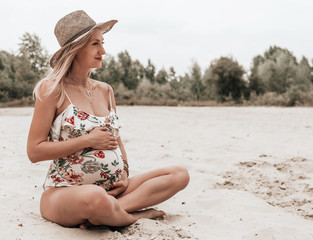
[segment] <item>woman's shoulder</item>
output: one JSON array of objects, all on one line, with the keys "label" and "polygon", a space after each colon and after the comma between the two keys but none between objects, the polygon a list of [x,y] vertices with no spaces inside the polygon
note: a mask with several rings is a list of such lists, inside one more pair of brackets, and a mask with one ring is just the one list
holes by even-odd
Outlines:
[{"label": "woman's shoulder", "polygon": [[60,85],[55,82],[54,80],[50,79],[46,80],[41,80],[37,85],[35,91],[36,98],[38,98],[42,100],[46,99],[51,101],[57,101],[58,98],[60,94]]},{"label": "woman's shoulder", "polygon": [[99,81],[98,80],[90,79],[92,81],[93,87],[94,88],[100,89],[102,91],[109,91],[113,92],[113,88],[108,83]]}]

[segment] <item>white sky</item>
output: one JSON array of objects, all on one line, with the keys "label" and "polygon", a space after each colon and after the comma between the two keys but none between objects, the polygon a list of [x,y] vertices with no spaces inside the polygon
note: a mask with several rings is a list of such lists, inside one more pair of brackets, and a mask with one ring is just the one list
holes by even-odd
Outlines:
[{"label": "white sky", "polygon": [[211,61],[222,56],[232,56],[248,70],[253,57],[264,52],[271,45],[277,45],[287,49],[294,53],[298,60],[304,55],[311,61],[313,57],[313,0],[188,0],[160,0],[156,1],[142,0],[95,0],[91,1],[81,0],[53,0],[49,1],[39,0],[0,0],[0,25],[1,29],[0,50],[17,51],[20,37],[26,32],[39,34],[43,45],[51,55],[59,48],[53,32],[56,22],[62,17],[71,11],[83,9],[97,22],[102,22],[112,19],[120,20],[110,32],[104,35],[106,51],[114,56],[127,49],[133,59],[139,59],[145,66],[149,57],[159,70],[163,66],[168,70],[171,65],[180,75],[189,71],[192,61],[195,60],[199,63],[203,70],[208,67]]}]

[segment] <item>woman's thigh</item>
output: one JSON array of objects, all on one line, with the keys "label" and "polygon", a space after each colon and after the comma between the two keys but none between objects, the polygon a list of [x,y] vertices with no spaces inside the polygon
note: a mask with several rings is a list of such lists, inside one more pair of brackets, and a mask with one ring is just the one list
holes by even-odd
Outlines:
[{"label": "woman's thigh", "polygon": [[99,186],[93,185],[84,185],[82,186],[59,187],[46,190],[42,195],[40,205],[40,210],[43,217],[51,221],[59,224],[65,226],[69,227],[77,225],[82,223],[86,221],[90,215],[92,210],[90,203],[95,198],[106,198],[107,194],[105,190]]}]

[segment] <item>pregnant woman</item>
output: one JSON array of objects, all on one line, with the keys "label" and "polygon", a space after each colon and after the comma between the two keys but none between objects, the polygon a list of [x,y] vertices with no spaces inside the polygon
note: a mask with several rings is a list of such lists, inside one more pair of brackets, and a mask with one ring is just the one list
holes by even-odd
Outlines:
[{"label": "pregnant woman", "polygon": [[34,94],[36,99],[34,112],[28,138],[27,151],[30,161],[34,163],[47,160],[52,160],[48,171],[40,204],[40,211],[44,218],[66,227],[98,225],[123,226],[131,224],[141,218],[152,218],[161,217],[166,213],[148,207],[155,205],[168,199],[187,186],[189,179],[188,171],[180,166],[174,166],[152,170],[129,178],[127,155],[118,130],[122,125],[116,113],[116,107],[113,90],[108,84],[94,80],[89,77],[92,69],[101,67],[102,56],[106,53],[102,45],[103,39],[103,34],[109,31],[117,21],[113,20],[98,24],[82,10],[70,13],[59,20],[55,27],[55,35],[61,47],[51,58],[50,63],[52,70],[45,78],[38,82],[34,90]]}]

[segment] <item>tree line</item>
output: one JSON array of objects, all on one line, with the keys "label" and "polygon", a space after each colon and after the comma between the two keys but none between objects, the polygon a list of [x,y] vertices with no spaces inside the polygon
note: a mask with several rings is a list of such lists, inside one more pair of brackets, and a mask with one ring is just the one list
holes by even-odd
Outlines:
[{"label": "tree line", "polygon": [[[296,106],[300,105],[313,106],[313,68],[304,56],[299,62],[291,51],[277,46],[272,46],[261,55],[257,55],[253,58],[250,69],[246,71],[233,57],[221,57],[212,61],[203,72],[196,61],[192,63],[189,71],[182,75],[178,75],[173,67],[157,70],[150,58],[145,65],[130,56],[129,51],[121,51],[117,56],[105,55],[102,66],[91,73],[92,78],[109,83],[114,88],[116,100],[120,104],[177,105],[231,105],[235,104],[254,105]],[[0,53],[0,104],[10,103],[24,105],[32,104],[32,91],[34,86],[44,75],[49,69],[49,55],[47,50],[42,47],[40,39],[36,34],[25,33],[20,39],[18,54],[14,54],[3,50]]]}]

